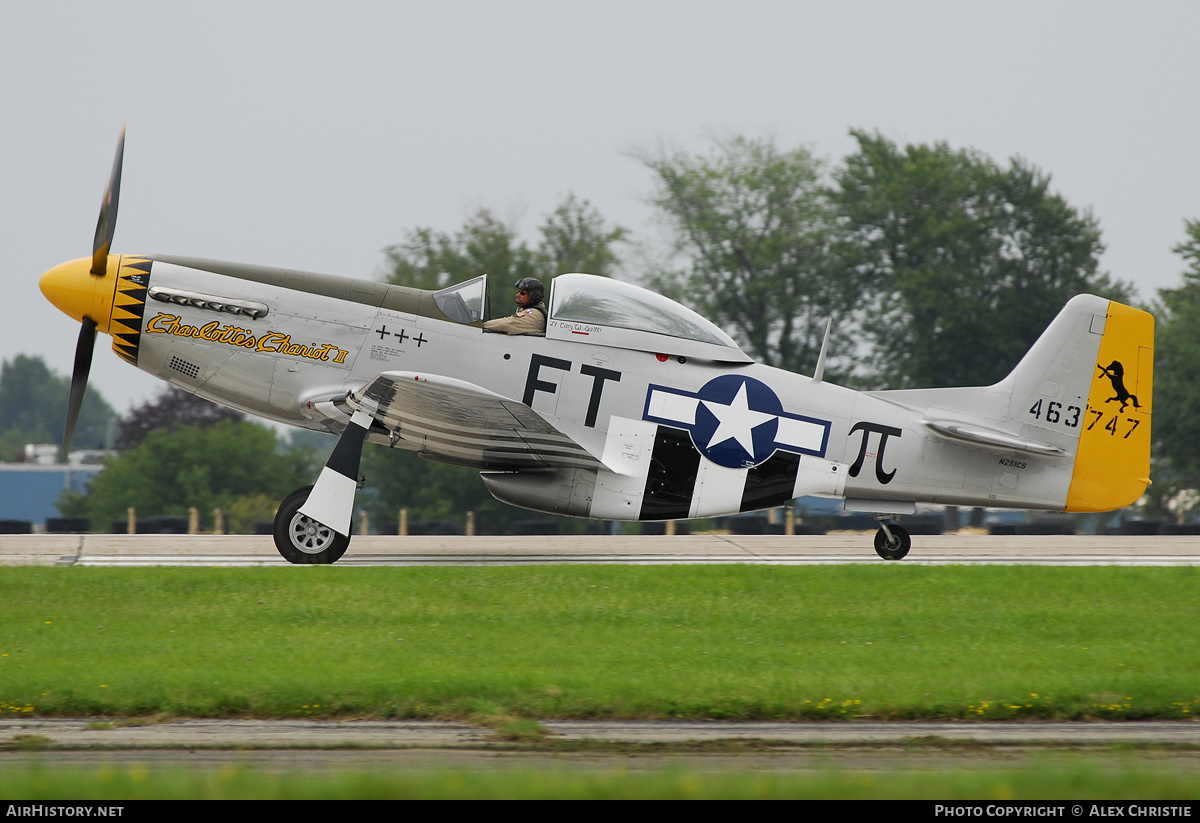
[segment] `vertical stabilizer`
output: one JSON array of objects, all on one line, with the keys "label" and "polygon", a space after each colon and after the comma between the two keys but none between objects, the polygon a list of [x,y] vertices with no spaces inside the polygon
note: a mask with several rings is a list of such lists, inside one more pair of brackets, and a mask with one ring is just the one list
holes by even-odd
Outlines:
[{"label": "vertical stabilizer", "polygon": [[1150,445],[1152,403],[1154,319],[1149,313],[1111,301],[1104,322],[1103,333],[1094,367],[1066,505],[1068,511],[1106,511],[1135,503],[1149,485]]},{"label": "vertical stabilizer", "polygon": [[[993,386],[907,390],[871,393],[876,397],[907,406],[920,414],[925,430],[942,441],[1000,455],[1003,469],[1016,469],[997,476],[985,499],[1022,508],[1048,508],[1077,512],[1113,510],[1136,502],[1149,484],[1154,319],[1149,313],[1086,293],[1072,298],[1008,376]],[[961,455],[929,450],[923,458],[952,472]],[[957,493],[957,480],[947,480],[949,473],[936,480],[948,488],[945,496],[965,503],[984,498]],[[964,478],[962,488],[970,481],[982,492],[981,469],[974,479]]]}]

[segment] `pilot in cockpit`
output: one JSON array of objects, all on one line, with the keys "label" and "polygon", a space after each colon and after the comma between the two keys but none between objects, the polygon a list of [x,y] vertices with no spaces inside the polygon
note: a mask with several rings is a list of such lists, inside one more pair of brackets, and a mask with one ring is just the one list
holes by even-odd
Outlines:
[{"label": "pilot in cockpit", "polygon": [[484,330],[514,334],[520,334],[534,332],[545,332],[547,311],[544,301],[544,288],[542,283],[535,278],[525,277],[515,283],[517,310],[512,316],[490,320],[484,323]]}]

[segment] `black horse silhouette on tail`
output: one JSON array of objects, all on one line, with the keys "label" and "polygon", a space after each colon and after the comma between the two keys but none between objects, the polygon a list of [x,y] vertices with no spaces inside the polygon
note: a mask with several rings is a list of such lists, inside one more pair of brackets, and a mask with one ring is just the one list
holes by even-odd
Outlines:
[{"label": "black horse silhouette on tail", "polygon": [[1122,364],[1115,360],[1107,367],[1098,364],[1101,374],[1111,381],[1115,393],[1114,397],[1106,399],[1105,403],[1119,401],[1121,406],[1119,411],[1123,412],[1131,401],[1135,408],[1141,408],[1137,397],[1129,392],[1123,383],[1124,371]]}]

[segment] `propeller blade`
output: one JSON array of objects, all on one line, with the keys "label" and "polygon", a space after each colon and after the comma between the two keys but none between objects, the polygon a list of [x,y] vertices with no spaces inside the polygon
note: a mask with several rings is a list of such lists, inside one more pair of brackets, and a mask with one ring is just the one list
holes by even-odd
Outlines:
[{"label": "propeller blade", "polygon": [[80,334],[78,339],[70,390],[67,414],[63,439],[59,454],[59,462],[65,462],[70,448],[87,385],[93,354],[97,323],[92,318],[85,316],[82,321]]},{"label": "propeller blade", "polygon": [[97,276],[105,276],[107,269],[107,258],[114,234],[117,215],[123,159],[123,151],[125,140],[125,129],[123,128],[119,141],[109,182],[105,190],[94,240],[91,274]]}]

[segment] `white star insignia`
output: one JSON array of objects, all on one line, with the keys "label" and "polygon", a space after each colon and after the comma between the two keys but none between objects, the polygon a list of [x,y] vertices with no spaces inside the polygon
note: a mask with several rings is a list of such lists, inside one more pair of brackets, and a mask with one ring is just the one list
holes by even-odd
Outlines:
[{"label": "white star insignia", "polygon": [[703,400],[703,404],[718,419],[719,425],[705,448],[710,451],[714,445],[733,439],[753,458],[754,453],[752,429],[776,419],[776,415],[751,410],[748,406],[746,386],[744,381],[736,395],[729,405]]}]

